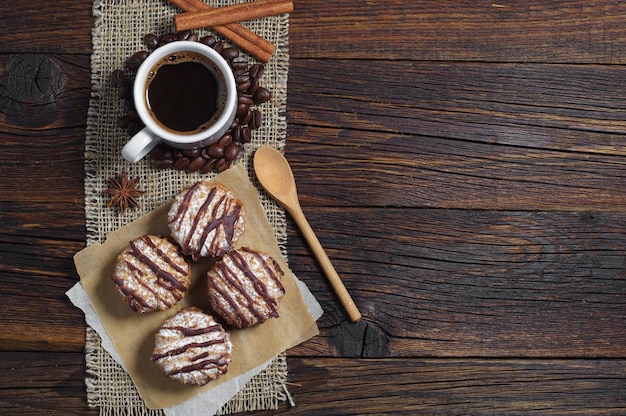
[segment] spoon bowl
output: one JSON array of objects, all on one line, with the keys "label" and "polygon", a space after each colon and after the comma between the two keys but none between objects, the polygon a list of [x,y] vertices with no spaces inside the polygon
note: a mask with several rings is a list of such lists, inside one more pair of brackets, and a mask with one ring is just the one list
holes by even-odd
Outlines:
[{"label": "spoon bowl", "polygon": [[298,226],[314,254],[318,262],[324,271],[331,285],[352,321],[355,322],[361,319],[361,315],[345,286],[333,266],[302,211],[297,193],[295,181],[292,170],[284,156],[277,150],[271,147],[261,147],[255,153],[253,163],[255,173],[260,183],[270,196],[276,200],[292,217]]}]

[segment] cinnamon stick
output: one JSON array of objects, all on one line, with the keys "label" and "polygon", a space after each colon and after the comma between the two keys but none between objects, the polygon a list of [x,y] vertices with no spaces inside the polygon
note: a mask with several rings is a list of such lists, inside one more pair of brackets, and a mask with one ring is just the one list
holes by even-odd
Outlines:
[{"label": "cinnamon stick", "polygon": [[[248,52],[263,62],[268,62],[275,51],[276,46],[254,32],[237,23],[230,23],[228,24],[215,26],[211,29],[227,38],[235,44]],[[169,2],[186,12],[191,12],[205,10],[214,10],[214,8],[200,0],[169,0]]]},{"label": "cinnamon stick", "polygon": [[177,31],[196,29],[204,27],[213,27],[230,23],[249,20],[267,16],[293,12],[293,2],[290,0],[260,0],[253,2],[243,3],[207,10],[187,12],[174,16]]}]

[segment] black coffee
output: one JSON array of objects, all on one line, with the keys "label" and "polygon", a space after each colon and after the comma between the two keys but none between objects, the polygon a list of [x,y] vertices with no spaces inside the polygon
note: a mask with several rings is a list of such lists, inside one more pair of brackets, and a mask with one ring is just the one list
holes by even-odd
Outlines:
[{"label": "black coffee", "polygon": [[177,133],[192,134],[205,130],[219,116],[218,111],[223,100],[220,86],[211,63],[201,55],[193,52],[183,52],[167,56],[154,66],[150,73],[146,87],[146,94],[147,106],[157,123],[166,129]]}]

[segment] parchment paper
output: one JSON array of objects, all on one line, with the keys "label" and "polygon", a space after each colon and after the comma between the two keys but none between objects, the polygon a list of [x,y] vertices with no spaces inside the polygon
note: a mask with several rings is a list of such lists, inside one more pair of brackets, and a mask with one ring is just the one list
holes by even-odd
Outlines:
[{"label": "parchment paper", "polygon": [[164,205],[112,233],[103,244],[95,243],[75,255],[74,259],[82,287],[87,294],[92,308],[96,312],[121,359],[121,363],[131,377],[147,406],[152,409],[163,409],[177,406],[224,383],[231,382],[255,369],[261,370],[265,364],[278,354],[312,337],[319,333],[315,320],[299,288],[302,283],[297,280],[284,261],[271,226],[267,220],[256,189],[251,183],[243,166],[237,165],[213,179],[231,188],[242,202],[246,217],[245,232],[237,245],[244,246],[268,253],[278,262],[285,273],[283,284],[287,292],[279,308],[279,318],[269,320],[255,327],[231,332],[234,347],[233,356],[228,373],[202,387],[186,386],[167,378],[150,360],[156,331],[164,320],[183,307],[194,305],[210,311],[208,303],[204,298],[204,274],[212,264],[212,260],[203,260],[192,264],[192,285],[181,302],[168,311],[140,314],[133,312],[115,291],[114,283],[110,278],[115,266],[116,256],[132,240],[144,234],[168,235],[167,214],[171,202]]}]

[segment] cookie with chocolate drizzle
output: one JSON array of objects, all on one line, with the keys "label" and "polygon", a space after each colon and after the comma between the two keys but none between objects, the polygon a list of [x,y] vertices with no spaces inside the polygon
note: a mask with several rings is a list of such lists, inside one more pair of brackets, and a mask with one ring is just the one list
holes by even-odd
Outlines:
[{"label": "cookie with chocolate drizzle", "polygon": [[214,312],[221,317],[230,325],[237,328],[243,328],[252,326],[274,317],[278,317],[278,310],[281,300],[286,293],[281,281],[284,274],[281,268],[275,260],[267,254],[246,247],[229,252],[217,261],[213,267],[207,272],[208,290],[208,298]]},{"label": "cookie with chocolate drizzle", "polygon": [[184,384],[201,386],[227,372],[232,353],[232,345],[229,333],[210,315],[195,307],[190,307],[181,310],[162,324],[155,336],[155,345],[151,359],[168,377]]},{"label": "cookie with chocolate drizzle", "polygon": [[237,199],[232,191],[223,184],[200,181],[177,195],[168,213],[168,222],[172,237],[180,246],[184,254],[189,256],[194,260],[207,256],[219,257],[231,251],[234,245],[244,232],[244,212],[242,208],[242,202]]},{"label": "cookie with chocolate drizzle", "polygon": [[127,301],[132,310],[141,313],[168,309],[181,300],[191,282],[190,269],[189,265],[177,246],[165,238],[153,235],[144,235],[132,241],[118,256],[115,269],[111,278],[115,282],[117,291],[123,299]]}]

